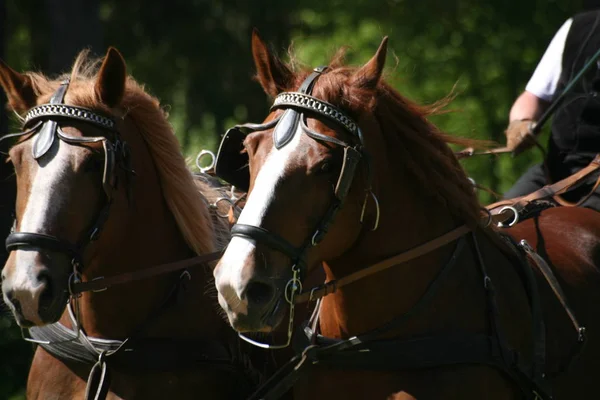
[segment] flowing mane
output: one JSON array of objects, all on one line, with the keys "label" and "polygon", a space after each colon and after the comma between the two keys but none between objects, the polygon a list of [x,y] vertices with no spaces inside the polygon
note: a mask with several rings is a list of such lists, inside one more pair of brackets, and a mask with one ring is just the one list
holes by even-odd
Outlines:
[{"label": "flowing mane", "polygon": [[166,112],[161,108],[159,100],[146,92],[143,86],[136,82],[130,75],[127,79],[126,89],[123,99],[118,109],[110,109],[99,101],[94,91],[94,84],[102,60],[89,57],[87,51],[83,51],[78,56],[70,73],[51,80],[39,73],[28,73],[40,102],[46,103],[64,78],[70,78],[71,82],[66,97],[66,102],[118,117],[129,117],[137,127],[148,147],[158,172],[163,194],[167,204],[177,223],[184,238],[192,250],[199,254],[211,252],[225,244],[229,237],[227,226],[211,217],[207,200],[218,196],[218,191],[201,182],[195,181],[180,150],[180,145],[168,120]]},{"label": "flowing mane", "polygon": [[[431,116],[443,112],[451,99],[446,98],[428,106],[419,105],[404,97],[382,79],[375,88],[349,84],[349,79],[358,69],[343,65],[344,48],[331,59],[328,72],[319,79],[313,90],[313,95],[349,111],[351,115],[357,116],[367,112],[374,114],[386,139],[397,154],[397,158],[404,160],[408,169],[418,181],[427,182],[426,189],[433,196],[455,216],[468,224],[474,224],[480,219],[480,205],[472,185],[448,144],[457,144],[463,147],[485,148],[490,146],[491,142],[464,138],[455,137],[443,132],[427,119]],[[293,82],[289,82],[287,90],[292,90],[304,80],[311,71],[305,70],[294,75]],[[298,70],[298,66],[293,63],[289,66],[294,70]]]}]

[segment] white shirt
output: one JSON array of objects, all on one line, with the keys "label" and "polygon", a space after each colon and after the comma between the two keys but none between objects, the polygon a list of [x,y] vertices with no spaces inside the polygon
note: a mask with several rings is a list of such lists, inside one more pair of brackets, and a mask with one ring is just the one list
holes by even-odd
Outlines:
[{"label": "white shirt", "polygon": [[562,60],[566,39],[572,23],[572,18],[569,18],[556,33],[553,38],[536,68],[527,85],[525,90],[535,95],[539,98],[550,102],[555,93],[562,70]]}]

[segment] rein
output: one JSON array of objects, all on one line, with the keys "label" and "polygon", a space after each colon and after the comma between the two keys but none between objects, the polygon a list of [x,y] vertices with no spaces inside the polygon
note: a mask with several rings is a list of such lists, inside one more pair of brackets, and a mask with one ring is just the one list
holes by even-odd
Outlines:
[{"label": "rein", "polygon": [[170,263],[162,264],[147,268],[138,271],[125,273],[108,277],[100,277],[84,282],[75,282],[70,285],[70,294],[75,295],[90,291],[103,291],[112,286],[128,283],[149,278],[168,273],[186,269],[190,267],[218,260],[222,256],[222,251],[216,251],[214,252],[205,254]]},{"label": "rein", "polygon": [[381,261],[337,280],[331,281],[315,287],[308,292],[300,294],[295,297],[295,303],[301,303],[316,300],[333,293],[339,288],[388,269],[399,264],[407,262],[429,253],[460,238],[472,230],[465,225],[463,225],[436,238],[404,252]]}]

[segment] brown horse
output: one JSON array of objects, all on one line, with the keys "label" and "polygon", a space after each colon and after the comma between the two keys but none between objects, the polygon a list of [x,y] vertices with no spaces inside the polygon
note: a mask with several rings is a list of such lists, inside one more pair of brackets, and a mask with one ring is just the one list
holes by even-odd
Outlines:
[{"label": "brown horse", "polygon": [[[28,380],[27,395],[29,399],[83,399],[94,358],[100,359],[90,384],[90,398],[103,391],[103,369],[107,365],[112,378],[108,395],[109,399],[192,398],[230,399],[243,397],[254,383],[247,357],[240,352],[239,340],[217,310],[214,298],[206,293],[212,278],[209,264],[140,279],[77,295],[76,285],[102,277],[135,276],[153,265],[169,263],[221,249],[229,235],[228,220],[216,216],[209,207],[224,193],[203,180],[194,180],[159,102],[127,75],[124,59],[115,49],[110,49],[101,64],[80,53],[71,73],[53,81],[38,73],[21,74],[0,63],[0,81],[15,112],[24,116],[24,128],[28,131],[10,151],[10,159],[14,165],[18,184],[15,227],[6,244],[12,251],[2,273],[3,296],[21,327],[28,328],[35,338],[53,342],[37,347]],[[64,343],[46,326],[57,321],[72,331],[57,332],[71,341]],[[73,339],[76,321],[83,331]],[[117,352],[110,354],[125,339],[129,339]],[[68,302],[73,315],[64,310]]]},{"label": "brown horse", "polygon": [[[441,106],[420,107],[400,95],[382,79],[387,43],[385,39],[373,58],[359,69],[346,66],[335,56],[328,68],[301,72],[274,56],[255,32],[253,39],[253,54],[259,80],[267,94],[277,98],[265,124],[244,127],[242,158],[249,162],[248,175],[233,175],[237,162],[225,153],[225,138],[219,156],[232,184],[249,185],[249,196],[229,244],[214,272],[221,304],[234,328],[241,332],[270,331],[284,320],[286,306],[320,293],[322,297],[319,332],[331,342],[359,348],[351,365],[343,361],[328,364],[325,358],[315,360],[294,387],[296,398],[393,399],[493,399],[534,398],[533,390],[506,371],[489,363],[471,361],[426,363],[427,359],[440,360],[440,354],[457,359],[468,356],[471,342],[460,339],[486,337],[499,344],[501,330],[504,342],[522,357],[511,364],[546,357],[538,374],[557,399],[584,398],[595,392],[600,371],[600,273],[600,213],[587,209],[552,208],[510,229],[513,238],[526,239],[547,261],[556,273],[577,318],[587,327],[588,337],[584,347],[578,347],[578,335],[556,297],[536,269],[534,279],[521,254],[496,229],[481,223],[481,209],[471,184],[447,143],[478,145],[470,141],[447,136],[426,119]],[[366,271],[366,267],[426,243],[430,250],[399,264],[341,286],[344,279]],[[341,283],[312,291],[308,286],[300,292],[299,277],[324,262],[327,280]],[[455,347],[451,341],[427,342],[433,345],[415,353],[419,338],[432,336],[440,338],[458,337]],[[461,233],[435,247],[430,242],[448,232]],[[545,328],[541,330],[534,303],[542,302]],[[400,353],[392,345],[408,340]],[[360,340],[368,336],[371,344],[360,348]],[[546,333],[545,345],[545,350],[539,335]],[[509,360],[504,347],[500,359]],[[403,360],[408,353],[413,365]],[[371,364],[361,364],[361,358],[370,360]]]}]

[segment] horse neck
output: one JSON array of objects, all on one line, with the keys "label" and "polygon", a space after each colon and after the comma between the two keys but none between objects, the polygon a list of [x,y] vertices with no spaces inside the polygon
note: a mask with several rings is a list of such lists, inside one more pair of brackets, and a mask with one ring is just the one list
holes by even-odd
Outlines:
[{"label": "horse neck", "polygon": [[[205,295],[207,283],[212,277],[211,272],[203,267],[196,267],[190,270],[192,279],[185,282],[185,290],[180,289],[178,295],[170,299],[168,306],[164,303],[180,281],[180,271],[134,282],[118,285],[101,292],[84,293],[80,301],[82,324],[87,333],[93,336],[119,338],[126,337],[143,325],[145,334],[177,336],[186,335],[212,335],[214,330],[222,329],[225,324],[215,311],[212,300]],[[177,261],[194,255],[186,243],[175,220],[166,203],[155,166],[144,144],[139,143],[131,149],[141,163],[134,167],[137,171],[131,201],[127,200],[126,189],[122,187],[114,201],[104,229],[84,269],[84,281],[100,276],[109,276],[136,271],[155,265]]]},{"label": "horse neck", "polygon": [[[384,171],[377,176],[377,195],[380,202],[381,218],[379,228],[371,233],[366,227],[355,245],[346,253],[337,259],[326,261],[325,268],[328,280],[338,279],[385,259],[427,242],[451,230],[460,224],[445,206],[424,189],[424,184],[413,176],[398,154],[387,149],[393,148],[382,139],[381,143],[373,143],[378,155],[374,158],[375,170]],[[339,289],[333,294],[324,298],[321,316],[321,329],[324,335],[335,337],[345,337],[362,333],[377,327],[412,308],[450,257],[457,243],[453,242],[416,259],[361,280]]]}]

